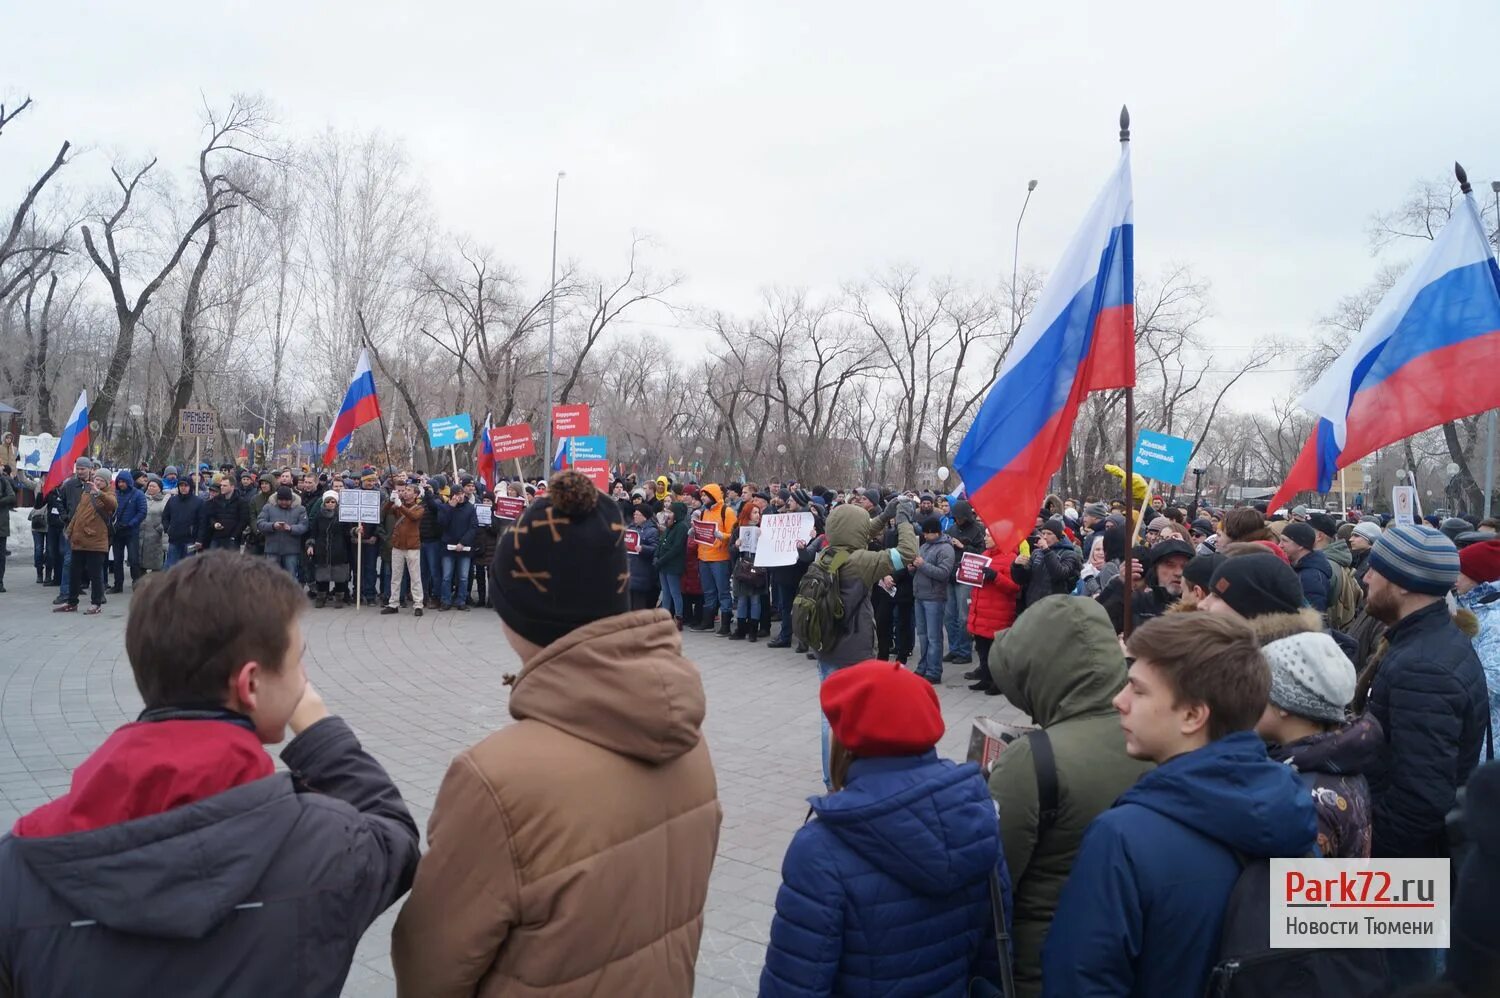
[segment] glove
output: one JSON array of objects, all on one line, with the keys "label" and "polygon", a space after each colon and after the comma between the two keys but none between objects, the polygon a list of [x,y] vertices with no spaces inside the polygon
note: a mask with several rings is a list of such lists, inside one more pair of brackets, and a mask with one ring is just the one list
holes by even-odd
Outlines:
[{"label": "glove", "polygon": [[889,522],[897,513],[900,502],[899,496],[887,502],[879,518],[883,522]]},{"label": "glove", "polygon": [[[1138,509],[1145,502],[1147,491],[1147,482],[1139,473],[1132,473],[1132,489]],[[1103,469],[1117,478],[1123,486],[1125,474],[1123,469],[1111,464],[1106,464]]]},{"label": "glove", "polygon": [[917,514],[917,504],[912,500],[909,499],[901,501],[900,505],[899,514],[904,515],[908,523],[915,524],[915,518]]}]

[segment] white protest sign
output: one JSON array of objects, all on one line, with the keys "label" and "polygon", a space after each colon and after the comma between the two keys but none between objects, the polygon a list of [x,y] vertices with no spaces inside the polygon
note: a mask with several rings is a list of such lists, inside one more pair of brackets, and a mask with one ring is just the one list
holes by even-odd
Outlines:
[{"label": "white protest sign", "polygon": [[339,492],[339,518],[341,522],[356,523],[379,523],[381,515],[381,492],[377,490],[363,490],[345,489]]},{"label": "white protest sign", "polygon": [[479,526],[486,527],[492,525],[493,515],[493,511],[492,507],[481,504],[476,504],[475,510]]},{"label": "white protest sign", "polygon": [[759,537],[762,528],[754,526],[741,526],[739,532],[738,542],[741,553],[754,553],[757,549]]},{"label": "white protest sign", "polygon": [[814,532],[814,518],[811,512],[794,513],[763,516],[753,565],[758,568],[787,566],[796,562],[798,554],[797,543],[813,540]]},{"label": "white protest sign", "polygon": [[1392,493],[1392,503],[1394,514],[1394,519],[1398,524],[1413,525],[1418,509],[1417,489],[1412,486],[1394,486]]}]

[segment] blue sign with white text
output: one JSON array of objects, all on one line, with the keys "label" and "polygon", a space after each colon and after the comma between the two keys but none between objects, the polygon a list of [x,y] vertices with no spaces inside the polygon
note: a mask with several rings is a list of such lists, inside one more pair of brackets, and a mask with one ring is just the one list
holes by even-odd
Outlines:
[{"label": "blue sign with white text", "polygon": [[599,460],[607,460],[607,437],[600,435],[594,436],[577,436],[569,438],[569,457],[572,462]]},{"label": "blue sign with white text", "polygon": [[1188,471],[1188,467],[1194,447],[1193,441],[1148,430],[1142,430],[1139,435],[1134,456],[1133,471],[1146,479],[1173,486],[1181,485]]},{"label": "blue sign with white text", "polygon": [[470,443],[474,438],[472,419],[468,413],[461,413],[452,416],[435,418],[429,421],[427,425],[431,447],[442,447]]}]

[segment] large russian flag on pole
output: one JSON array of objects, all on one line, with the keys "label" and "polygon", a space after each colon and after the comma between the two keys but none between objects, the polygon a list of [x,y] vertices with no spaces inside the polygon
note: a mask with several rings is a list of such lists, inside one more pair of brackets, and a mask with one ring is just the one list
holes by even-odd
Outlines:
[{"label": "large russian flag on pole", "polygon": [[63,430],[41,489],[41,494],[46,495],[64,482],[72,473],[76,461],[85,455],[90,443],[90,430],[86,390],[80,394]]},{"label": "large russian flag on pole", "polygon": [[1002,548],[1014,548],[1030,532],[1051,476],[1061,465],[1079,407],[1089,391],[1135,385],[1133,282],[1133,205],[1128,143],[1124,143],[1118,164],[1049,278],[1039,301],[1019,331],[1000,372],[956,454],[954,464],[972,502]]},{"label": "large russian flag on pole", "polygon": [[330,465],[348,446],[355,430],[362,425],[376,420],[381,416],[367,350],[362,350],[341,407],[326,436],[323,465]]},{"label": "large russian flag on pole", "polygon": [[1270,508],[1274,509],[1301,491],[1330,492],[1336,472],[1378,449],[1440,424],[1500,407],[1500,275],[1465,175],[1457,168],[1463,195],[1424,259],[1409,268],[1340,355],[1300,401],[1320,418]]},{"label": "large russian flag on pole", "polygon": [[491,433],[492,414],[487,412],[481,437],[479,451],[476,460],[476,472],[480,481],[487,490],[494,491],[496,484],[495,459]]}]

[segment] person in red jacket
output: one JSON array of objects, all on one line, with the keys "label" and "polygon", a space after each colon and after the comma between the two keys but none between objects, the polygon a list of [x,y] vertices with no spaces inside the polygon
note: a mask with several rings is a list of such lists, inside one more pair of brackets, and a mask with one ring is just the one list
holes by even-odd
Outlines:
[{"label": "person in red jacket", "polygon": [[984,571],[985,583],[972,592],[966,629],[973,636],[979,663],[971,675],[976,680],[969,689],[997,696],[1000,692],[993,682],[989,662],[990,651],[997,634],[1010,628],[1016,620],[1020,588],[1013,580],[1008,570],[996,570],[995,565],[1005,566],[1010,558],[996,546],[991,538],[991,545],[984,553],[992,562]]}]

